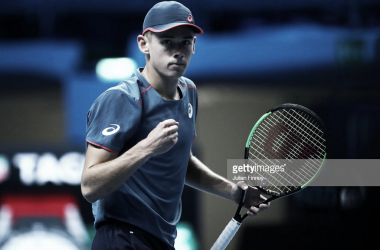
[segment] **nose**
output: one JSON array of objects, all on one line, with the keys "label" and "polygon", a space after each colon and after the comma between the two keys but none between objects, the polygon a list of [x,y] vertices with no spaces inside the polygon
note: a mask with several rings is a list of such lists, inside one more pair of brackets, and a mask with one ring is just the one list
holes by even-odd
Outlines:
[{"label": "nose", "polygon": [[174,53],[174,58],[179,59],[180,58],[181,60],[184,56],[184,53],[180,51],[176,50],[178,51]]},{"label": "nose", "polygon": [[185,57],[186,49],[181,43],[182,42],[177,42],[179,43],[175,43],[173,47],[174,57],[174,58],[179,59],[183,59],[181,58]]}]

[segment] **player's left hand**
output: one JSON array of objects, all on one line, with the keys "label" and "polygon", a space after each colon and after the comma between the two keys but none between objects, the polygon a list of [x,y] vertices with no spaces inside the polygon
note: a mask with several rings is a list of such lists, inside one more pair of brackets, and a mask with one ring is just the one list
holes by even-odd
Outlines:
[{"label": "player's left hand", "polygon": [[[239,204],[242,194],[243,196],[246,189],[247,191],[246,195],[244,205],[242,206],[248,209],[247,213],[249,216],[253,216],[269,208],[270,204],[261,204],[262,202],[266,200],[266,199],[257,188],[248,185],[243,181],[239,181],[232,189],[232,197],[235,203]],[[255,207],[259,204],[260,204],[259,207]]]}]

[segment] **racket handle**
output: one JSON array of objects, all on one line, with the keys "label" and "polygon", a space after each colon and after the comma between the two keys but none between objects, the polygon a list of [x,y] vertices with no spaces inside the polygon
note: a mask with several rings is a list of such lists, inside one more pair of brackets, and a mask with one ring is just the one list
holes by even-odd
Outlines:
[{"label": "racket handle", "polygon": [[214,244],[211,248],[210,250],[224,250],[232,239],[238,230],[241,224],[234,219],[232,217],[232,219],[225,228]]}]

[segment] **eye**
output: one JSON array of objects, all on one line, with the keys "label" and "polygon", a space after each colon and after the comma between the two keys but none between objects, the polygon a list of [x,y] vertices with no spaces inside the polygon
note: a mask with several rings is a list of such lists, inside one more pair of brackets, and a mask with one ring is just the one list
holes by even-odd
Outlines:
[{"label": "eye", "polygon": [[185,45],[191,45],[191,41],[190,40],[186,40],[182,43]]},{"label": "eye", "polygon": [[163,42],[162,43],[166,45],[171,45],[172,43],[172,41],[170,40],[163,40]]}]

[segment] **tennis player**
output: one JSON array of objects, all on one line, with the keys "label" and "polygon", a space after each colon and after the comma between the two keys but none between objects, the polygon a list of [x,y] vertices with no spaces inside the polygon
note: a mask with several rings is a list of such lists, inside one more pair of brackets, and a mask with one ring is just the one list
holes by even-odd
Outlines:
[{"label": "tennis player", "polygon": [[195,123],[198,109],[197,90],[193,82],[183,76],[195,51],[196,34],[203,34],[202,29],[195,25],[194,18],[190,10],[178,2],[158,2],[147,14],[144,21],[142,34],[137,37],[138,48],[146,57],[146,67],[137,69],[130,78],[109,89],[99,96],[88,112],[86,138],[88,143],[85,166],[83,170],[81,188],[83,196],[92,204],[95,221],[96,234],[92,246],[92,250],[121,249],[173,249],[176,236],[176,227],[181,215],[181,195],[185,184],[197,189],[222,197],[238,203],[243,191],[248,189],[245,207],[250,208],[249,215],[255,215],[269,206],[260,204],[260,208],[253,207],[265,199],[258,190],[248,186],[243,182],[235,184],[216,174],[197,159],[191,152],[192,141],[196,136]]}]

